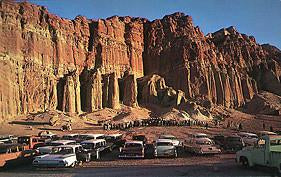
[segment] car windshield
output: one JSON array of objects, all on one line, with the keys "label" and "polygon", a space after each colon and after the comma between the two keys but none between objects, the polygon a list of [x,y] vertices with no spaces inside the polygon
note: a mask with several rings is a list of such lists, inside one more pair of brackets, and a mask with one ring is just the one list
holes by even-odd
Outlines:
[{"label": "car windshield", "polygon": [[164,139],[168,139],[175,140],[177,138],[173,136],[161,136],[160,138]]},{"label": "car windshield", "polygon": [[276,146],[281,145],[281,139],[277,139],[275,140],[270,140],[270,145],[272,146]]},{"label": "car windshield", "polygon": [[173,144],[169,142],[159,142],[158,141],[157,146],[173,146]]},{"label": "car windshield", "polygon": [[84,149],[92,149],[94,146],[94,144],[88,143],[84,143],[82,144],[81,144]]},{"label": "car windshield", "polygon": [[140,148],[143,146],[141,144],[135,143],[129,143],[125,144],[125,147],[128,148]]},{"label": "car windshield", "polygon": [[69,154],[74,153],[73,148],[67,147],[64,147],[60,148],[53,148],[52,150],[52,154]]},{"label": "car windshield", "polygon": [[209,138],[205,135],[196,135],[196,138]]},{"label": "car windshield", "polygon": [[196,144],[203,145],[210,145],[214,144],[210,141],[206,141],[208,140],[204,141],[196,141]]},{"label": "car windshield", "polygon": [[133,136],[133,140],[139,140],[143,141],[145,138],[145,136]]}]

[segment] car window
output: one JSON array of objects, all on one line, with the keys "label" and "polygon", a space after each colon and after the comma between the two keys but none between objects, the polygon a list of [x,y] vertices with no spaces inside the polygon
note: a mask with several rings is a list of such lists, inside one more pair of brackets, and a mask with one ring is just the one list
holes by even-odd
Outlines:
[{"label": "car window", "polygon": [[270,145],[273,146],[281,145],[281,140],[277,139],[275,140],[270,140]]},{"label": "car window", "polygon": [[96,148],[96,145],[93,143],[83,143],[85,144],[81,144],[84,149],[92,149]]},{"label": "car window", "polygon": [[159,142],[155,145],[160,146],[173,146],[173,144],[169,142]]},{"label": "car window", "polygon": [[196,138],[209,138],[205,135],[196,135]]}]

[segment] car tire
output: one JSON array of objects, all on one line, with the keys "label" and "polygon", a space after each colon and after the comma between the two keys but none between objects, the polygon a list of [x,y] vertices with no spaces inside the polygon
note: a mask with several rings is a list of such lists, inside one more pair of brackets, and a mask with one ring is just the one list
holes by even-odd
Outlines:
[{"label": "car tire", "polygon": [[178,157],[177,151],[176,150],[173,157],[176,158]]},{"label": "car tire", "polygon": [[243,167],[248,168],[249,168],[249,162],[247,158],[245,157],[240,157],[240,161]]},{"label": "car tire", "polygon": [[87,162],[87,163],[91,161],[91,155],[90,155],[85,158],[85,162]]},{"label": "car tire", "polygon": [[76,164],[76,162],[74,162],[69,166],[72,168],[74,168]]}]

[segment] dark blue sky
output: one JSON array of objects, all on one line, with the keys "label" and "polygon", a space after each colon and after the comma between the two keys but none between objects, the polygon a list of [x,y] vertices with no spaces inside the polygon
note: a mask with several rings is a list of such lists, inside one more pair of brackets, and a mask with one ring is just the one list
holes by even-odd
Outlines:
[{"label": "dark blue sky", "polygon": [[171,14],[178,11],[182,12],[193,17],[194,24],[199,26],[205,34],[216,31],[223,27],[234,26],[238,29],[239,32],[255,36],[257,41],[260,43],[269,43],[276,46],[281,50],[281,0],[28,0],[31,2],[37,4],[46,6],[49,10],[51,12],[63,17],[71,19],[78,15],[82,15],[87,17],[96,19],[101,18],[106,18],[114,15],[123,16],[143,17],[152,20],[163,17],[164,15]]}]

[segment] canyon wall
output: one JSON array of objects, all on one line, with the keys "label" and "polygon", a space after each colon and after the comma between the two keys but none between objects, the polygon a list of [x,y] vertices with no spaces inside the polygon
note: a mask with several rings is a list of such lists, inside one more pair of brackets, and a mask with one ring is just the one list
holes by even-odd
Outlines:
[{"label": "canyon wall", "polygon": [[72,20],[61,18],[48,12],[45,7],[25,3],[12,3],[8,1],[0,1],[0,64],[1,68],[0,83],[0,117],[4,118],[27,113],[42,112],[56,109],[70,113],[92,112],[106,107],[118,109],[122,103],[129,106],[137,106],[143,103],[152,103],[167,106],[179,105],[182,101],[193,100],[208,108],[217,104],[234,108],[242,106],[248,101],[260,90],[265,90],[281,96],[281,53],[279,49],[269,45],[258,45],[253,37],[241,34],[233,27],[226,28],[205,36],[198,27],[194,27],[191,17],[180,13],[169,15],[159,20],[150,21],[142,18],[122,17],[114,16],[107,19],[94,20],[79,16]]}]

